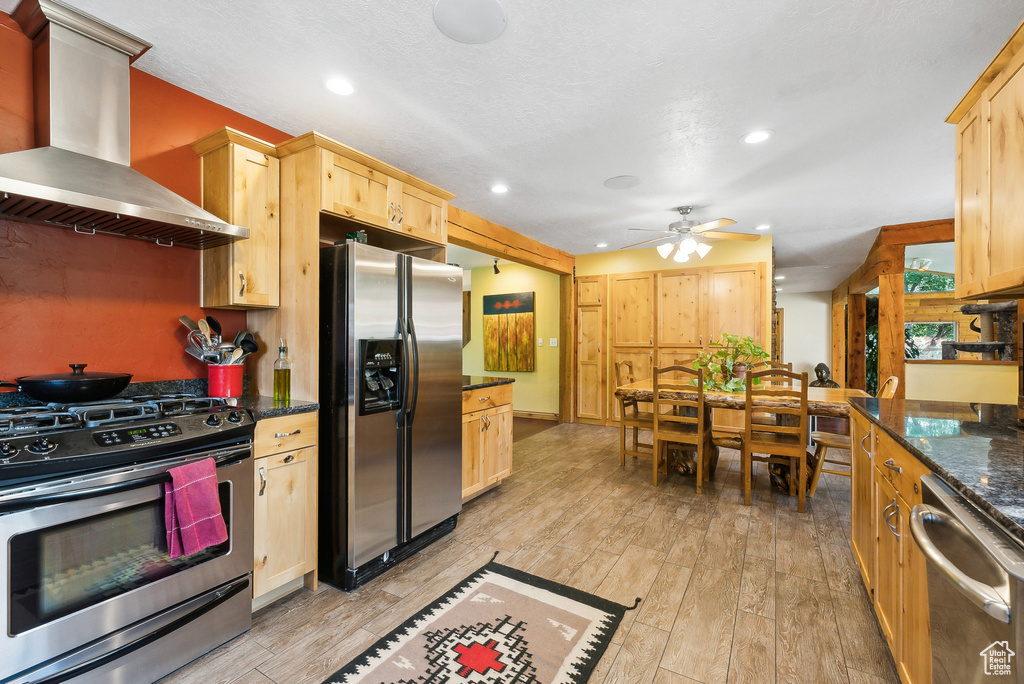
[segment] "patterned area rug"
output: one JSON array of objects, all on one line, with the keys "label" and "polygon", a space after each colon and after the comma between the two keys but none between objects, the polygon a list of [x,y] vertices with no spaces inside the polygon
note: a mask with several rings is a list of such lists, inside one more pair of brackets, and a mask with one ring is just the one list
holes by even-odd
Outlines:
[{"label": "patterned area rug", "polygon": [[575,589],[491,562],[399,626],[327,680],[323,684],[438,684],[446,682],[544,684],[585,683],[609,643],[626,610],[630,608]]}]

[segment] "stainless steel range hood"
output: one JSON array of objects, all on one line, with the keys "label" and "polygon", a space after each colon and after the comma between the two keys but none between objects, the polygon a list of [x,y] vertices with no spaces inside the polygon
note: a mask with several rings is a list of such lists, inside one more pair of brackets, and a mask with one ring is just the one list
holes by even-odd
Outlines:
[{"label": "stainless steel range hood", "polygon": [[248,229],[227,223],[130,168],[130,136],[129,63],[148,49],[151,45],[55,0],[24,0],[11,15],[33,42],[33,66],[36,148],[0,155],[0,218],[71,228],[79,232],[113,234],[154,241],[158,244],[205,248],[249,237]]}]

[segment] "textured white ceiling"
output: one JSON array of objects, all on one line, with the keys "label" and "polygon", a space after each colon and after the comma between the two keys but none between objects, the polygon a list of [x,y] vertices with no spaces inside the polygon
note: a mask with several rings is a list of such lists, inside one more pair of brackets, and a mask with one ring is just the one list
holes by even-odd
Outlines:
[{"label": "textured white ceiling", "polygon": [[[673,206],[695,204],[694,218],[731,217],[744,232],[763,222],[772,224],[779,271],[787,275],[787,292],[830,289],[862,262],[879,225],[949,217],[953,211],[954,138],[945,117],[1024,17],[1021,0],[677,0],[562,2],[503,0],[509,24],[497,41],[481,45],[458,44],[436,30],[430,0],[236,1],[218,0],[70,0],[70,4],[155,44],[135,66],[193,92],[294,134],[315,129],[456,193],[455,205],[575,254],[594,252],[597,241],[620,247],[638,241],[628,227],[662,228],[676,218]],[[355,84],[356,94],[344,99],[324,90],[324,80],[342,74]],[[602,181],[622,173],[639,176],[642,184],[627,190],[609,190]],[[774,129],[775,137],[760,146],[740,144],[740,136],[756,128]],[[506,195],[491,194],[487,188],[499,180],[512,188]],[[18,0],[0,0],[0,9],[10,12]]]}]

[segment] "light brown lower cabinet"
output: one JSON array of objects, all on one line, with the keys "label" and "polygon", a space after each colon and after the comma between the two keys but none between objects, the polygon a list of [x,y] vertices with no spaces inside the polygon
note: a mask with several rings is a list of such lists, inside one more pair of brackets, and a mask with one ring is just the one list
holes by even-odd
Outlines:
[{"label": "light brown lower cabinet", "polygon": [[[462,497],[464,502],[492,487],[511,474],[512,460],[512,438],[513,434],[511,392],[507,391],[508,402],[484,409],[462,413],[462,450],[463,454]],[[471,397],[473,393],[466,391],[464,395],[464,408],[468,403],[466,397]],[[501,396],[507,392],[501,391]]]},{"label": "light brown lower cabinet", "polygon": [[254,552],[253,597],[257,598],[298,578],[304,578],[304,585],[316,588],[317,480],[317,416],[314,412],[276,417],[259,421],[256,426],[254,476]]},{"label": "light brown lower cabinet", "polygon": [[921,502],[920,478],[929,469],[878,427],[867,424],[860,414],[852,412],[853,479],[852,483],[851,542],[881,628],[893,656],[902,684],[929,684],[931,680],[931,646],[928,611],[926,561],[910,532],[909,520],[912,507]]}]

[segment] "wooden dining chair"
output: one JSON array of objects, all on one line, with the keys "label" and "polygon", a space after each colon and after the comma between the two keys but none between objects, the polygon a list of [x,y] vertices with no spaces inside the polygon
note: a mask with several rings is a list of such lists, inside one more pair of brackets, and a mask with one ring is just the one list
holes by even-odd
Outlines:
[{"label": "wooden dining chair", "polygon": [[[827,458],[828,449],[844,449],[849,453],[851,446],[851,439],[849,433],[843,434],[817,430],[811,432],[811,440],[815,445],[814,459],[815,463],[808,496],[813,498],[820,476],[822,472],[848,477],[852,477],[852,465],[850,461],[839,458]],[[898,377],[890,376],[882,384],[876,396],[879,399],[891,399],[895,394],[899,381]],[[844,468],[840,470],[833,468],[826,468],[824,464],[830,464]]]},{"label": "wooden dining chair", "polygon": [[[619,396],[620,420],[620,465],[624,465],[626,456],[631,456],[635,458],[639,456],[646,457],[651,455],[653,448],[652,443],[644,443],[639,441],[639,434],[640,430],[654,431],[653,412],[650,402],[639,402],[635,399]],[[636,382],[632,364],[629,360],[616,363],[616,370],[618,386]],[[626,438],[627,430],[632,430],[632,446],[628,448]]]},{"label": "wooden dining chair", "polygon": [[[745,402],[746,424],[742,439],[741,468],[745,505],[751,505],[752,479],[752,461],[788,464],[790,468],[790,493],[798,496],[798,511],[804,513],[807,476],[807,461],[808,407],[807,394],[808,374],[776,369],[769,369],[748,375]],[[756,407],[758,411],[769,413],[778,418],[769,423],[757,423],[752,420],[756,402],[763,398],[782,400],[783,404],[767,408],[763,406]],[[794,387],[794,381],[799,381],[799,387]]]},{"label": "wooden dining chair", "polygon": [[[752,368],[753,372],[761,372],[767,370],[781,370],[789,372],[793,372],[793,366],[792,362],[786,363],[776,362],[768,360],[764,360]],[[753,415],[753,419],[755,423],[766,424],[772,424],[776,422],[776,416],[762,411],[755,411]],[[780,385],[788,386],[792,386],[792,380],[787,376],[779,376],[774,382]]]},{"label": "wooden dining chair", "polygon": [[[664,466],[667,475],[668,469],[668,452],[670,445],[685,445],[695,448],[696,492],[701,494],[703,482],[709,478],[706,459],[711,447],[711,410],[704,406],[704,371],[683,366],[669,366],[653,369],[653,415],[654,419],[653,484],[658,485],[659,466]],[[668,379],[674,386],[685,385],[696,379],[697,399],[672,398],[671,393],[663,393]]]}]

